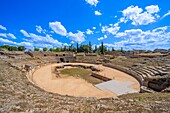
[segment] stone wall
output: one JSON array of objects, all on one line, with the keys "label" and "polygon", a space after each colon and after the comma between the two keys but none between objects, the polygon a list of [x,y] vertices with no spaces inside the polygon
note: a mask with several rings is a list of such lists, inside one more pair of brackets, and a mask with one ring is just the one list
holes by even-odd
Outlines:
[{"label": "stone wall", "polygon": [[101,80],[106,81],[112,80],[112,79],[105,77],[104,76],[97,73],[94,73],[94,72],[90,75]]}]

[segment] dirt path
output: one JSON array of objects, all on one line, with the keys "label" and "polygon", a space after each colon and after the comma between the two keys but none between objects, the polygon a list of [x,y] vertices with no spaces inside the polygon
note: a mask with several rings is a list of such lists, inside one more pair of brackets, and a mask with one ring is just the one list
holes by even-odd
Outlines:
[{"label": "dirt path", "polygon": [[[42,67],[33,73],[33,82],[34,82],[41,88],[49,92],[57,93],[63,95],[77,96],[86,97],[95,97],[100,98],[111,97],[115,97],[116,95],[109,91],[105,90],[101,90],[97,88],[91,84],[85,81],[84,79],[72,77],[62,78],[53,79],[53,75],[51,71],[53,66],[62,65],[60,64],[53,64],[49,65]],[[85,65],[92,65],[102,69],[102,72],[99,73],[106,74],[104,75],[115,79],[116,80],[121,81],[119,82],[130,81],[134,83],[134,84],[129,87],[138,91],[139,91],[140,87],[140,86],[137,80],[130,76],[117,70],[106,67],[100,65],[88,64],[81,63],[81,64]],[[80,63],[72,63],[75,64],[80,64]]]}]

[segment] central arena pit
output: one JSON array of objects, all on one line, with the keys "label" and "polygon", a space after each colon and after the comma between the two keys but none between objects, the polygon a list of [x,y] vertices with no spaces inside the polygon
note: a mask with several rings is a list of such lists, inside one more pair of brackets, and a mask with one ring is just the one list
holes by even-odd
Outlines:
[{"label": "central arena pit", "polygon": [[[93,64],[81,63],[58,63],[54,64],[50,64],[42,67],[36,70],[32,75],[31,80],[39,87],[45,90],[46,91],[63,95],[66,95],[78,97],[95,97],[100,98],[115,97],[123,94],[139,92],[140,90],[140,85],[138,81],[136,79],[129,75],[125,73],[112,68],[106,67],[102,65]],[[82,66],[89,67],[93,67],[101,71],[94,72],[93,70],[92,73],[97,73],[97,74],[109,79],[108,81],[104,80],[101,82],[95,84],[88,81],[78,76],[80,75],[75,76],[71,76],[65,75],[58,73],[67,68],[82,68]]]}]

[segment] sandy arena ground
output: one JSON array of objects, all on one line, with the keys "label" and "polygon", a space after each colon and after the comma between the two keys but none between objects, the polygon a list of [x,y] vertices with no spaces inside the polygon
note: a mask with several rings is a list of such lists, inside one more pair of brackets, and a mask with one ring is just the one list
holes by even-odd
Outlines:
[{"label": "sandy arena ground", "polygon": [[[99,98],[114,97],[118,95],[112,93],[112,92],[105,90],[101,90],[97,88],[91,84],[85,81],[84,79],[72,77],[71,76],[66,78],[58,78],[54,79],[54,75],[52,72],[52,68],[55,66],[60,65],[62,64],[50,64],[52,65],[47,65],[35,71],[32,77],[33,82],[35,83],[41,88],[49,92],[57,93],[63,95],[67,95],[79,97],[95,97]],[[129,81],[134,83],[128,88],[130,88],[139,91],[140,89],[140,85],[136,79],[127,74],[117,70],[111,68],[105,67],[101,65],[88,64],[82,63],[68,63],[71,64],[79,64],[95,66],[101,69],[102,69],[102,71],[98,73],[104,74],[103,75],[118,81],[122,82]]]}]

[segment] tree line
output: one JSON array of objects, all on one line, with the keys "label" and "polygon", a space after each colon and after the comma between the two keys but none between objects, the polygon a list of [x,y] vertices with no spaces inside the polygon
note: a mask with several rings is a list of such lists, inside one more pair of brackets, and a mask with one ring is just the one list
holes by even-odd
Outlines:
[{"label": "tree line", "polygon": [[[41,50],[43,51],[46,52],[44,51],[59,52],[72,52],[81,53],[79,52],[90,53],[104,54],[106,54],[104,53],[109,51],[111,50],[107,49],[103,42],[101,44],[98,48],[96,44],[94,48],[92,48],[92,43],[90,42],[87,44],[80,45],[77,43],[75,48],[73,44],[72,44],[68,46],[59,47],[53,48],[49,48],[49,49],[45,47]],[[19,47],[15,46],[3,45],[4,46],[0,46],[0,48],[7,49],[5,50],[12,51],[24,51],[27,49],[23,46],[17,46]],[[34,51],[40,51],[40,48],[36,47],[34,47]],[[111,51],[114,51],[115,51],[113,47]],[[121,51],[123,51],[123,48],[121,48]]]},{"label": "tree line", "polygon": [[[82,52],[87,53],[92,53],[103,54],[108,51],[111,51],[105,47],[107,46],[104,46],[103,41],[99,47],[97,47],[97,44],[93,50],[92,45],[90,41],[88,44],[84,44],[80,45],[77,43],[75,48],[72,43],[70,46],[66,46],[54,48],[49,48],[49,49],[45,47],[44,46],[43,51],[59,52],[67,52],[65,51],[69,52],[73,52],[80,53]],[[34,47],[34,51],[40,51],[40,49],[36,47]]]},{"label": "tree line", "polygon": [[25,51],[27,49],[23,46],[17,46],[19,47],[15,46],[3,45],[1,46],[0,47],[1,48],[2,48],[9,51]]}]

